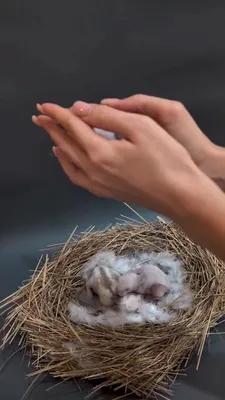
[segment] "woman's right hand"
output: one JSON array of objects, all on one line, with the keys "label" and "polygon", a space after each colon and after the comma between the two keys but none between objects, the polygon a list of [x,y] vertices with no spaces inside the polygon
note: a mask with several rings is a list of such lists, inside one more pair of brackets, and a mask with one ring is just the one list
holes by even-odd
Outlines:
[{"label": "woman's right hand", "polygon": [[148,116],[154,120],[186,149],[197,166],[208,176],[218,184],[221,188],[225,189],[225,149],[217,146],[210,141],[198,126],[185,107],[180,102],[150,96],[144,95],[136,95],[123,99],[106,99],[102,101],[102,104],[124,111],[136,113]]}]

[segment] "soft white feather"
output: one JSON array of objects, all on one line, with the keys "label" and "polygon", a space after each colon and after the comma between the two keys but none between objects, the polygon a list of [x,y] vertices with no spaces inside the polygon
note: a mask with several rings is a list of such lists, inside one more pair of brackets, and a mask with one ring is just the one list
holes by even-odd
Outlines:
[{"label": "soft white feather", "polygon": [[76,323],[81,324],[95,325],[102,324],[104,321],[103,314],[95,315],[94,315],[92,311],[85,307],[74,303],[70,302],[68,306],[69,315],[71,320]]},{"label": "soft white feather", "polygon": [[120,274],[122,275],[130,271],[135,269],[136,264],[137,260],[133,257],[119,256],[115,258],[114,269]]},{"label": "soft white feather", "polygon": [[130,294],[125,296],[120,299],[119,304],[120,310],[128,313],[139,312],[143,302],[143,300],[142,296],[134,294]]},{"label": "soft white feather", "polygon": [[161,306],[165,306],[169,307],[174,310],[185,310],[189,309],[193,300],[194,295],[191,291],[187,286],[184,286],[180,287],[175,288],[177,289],[172,289],[168,295],[160,303]]},{"label": "soft white feather", "polygon": [[113,133],[109,131],[106,131],[102,129],[98,128],[94,128],[94,131],[99,135],[109,140],[114,140],[116,139],[116,135]]},{"label": "soft white feather", "polygon": [[138,312],[127,311],[125,307],[121,311],[116,311],[109,309],[102,313],[95,316],[92,311],[87,308],[70,302],[68,307],[70,319],[74,322],[78,324],[86,324],[94,326],[97,325],[101,325],[114,328],[123,326],[127,324],[133,324],[152,323],[159,324],[168,322],[172,320],[176,315],[171,313],[171,314],[160,308],[152,303],[147,303],[143,301],[138,305]]},{"label": "soft white feather", "polygon": [[141,315],[142,315],[146,322],[153,323],[157,324],[166,323],[170,321],[176,317],[176,313],[168,313],[165,309],[158,306],[153,303],[147,302],[143,302],[141,307],[140,310]]},{"label": "soft white feather", "polygon": [[97,325],[101,325],[115,328],[131,323],[143,323],[144,319],[142,315],[133,313],[129,314],[121,311],[108,310],[103,313],[96,315],[94,315],[92,311],[85,307],[73,303],[69,303],[68,308],[69,312],[69,316],[72,321],[78,324],[86,324],[94,326]]}]

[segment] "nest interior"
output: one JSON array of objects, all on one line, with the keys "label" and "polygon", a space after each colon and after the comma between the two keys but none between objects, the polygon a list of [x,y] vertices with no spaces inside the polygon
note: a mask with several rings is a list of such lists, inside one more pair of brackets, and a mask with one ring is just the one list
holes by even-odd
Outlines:
[{"label": "nest interior", "polygon": [[[171,393],[170,388],[179,373],[182,364],[187,361],[194,350],[198,349],[199,362],[208,331],[225,312],[225,287],[224,264],[208,251],[195,244],[184,234],[180,228],[171,223],[151,223],[119,225],[102,232],[85,232],[77,239],[72,238],[50,258],[46,255],[42,265],[38,265],[30,280],[16,292],[2,302],[1,307],[6,313],[2,347],[12,342],[17,335],[21,336],[19,344],[33,355],[36,370],[33,375],[47,372],[55,377],[66,379],[72,378],[97,379],[102,381],[94,388],[111,387],[115,390],[122,389],[124,394],[132,393],[140,397],[161,394],[167,398]],[[83,265],[94,255],[104,249],[114,250],[118,254],[129,254],[135,250],[146,251],[170,251],[182,260],[188,273],[190,288],[196,293],[192,306],[187,312],[180,312],[177,318],[169,324],[163,325],[148,324],[127,326],[120,331],[100,326],[76,325],[69,320],[67,310],[68,301],[77,299],[85,284],[78,275]],[[71,342],[77,344],[77,351],[72,355],[62,347],[64,342]]]}]

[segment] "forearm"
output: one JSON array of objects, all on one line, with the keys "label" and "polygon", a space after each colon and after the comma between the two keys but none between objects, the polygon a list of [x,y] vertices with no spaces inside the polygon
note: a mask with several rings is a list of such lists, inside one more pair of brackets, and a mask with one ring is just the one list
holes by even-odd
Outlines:
[{"label": "forearm", "polygon": [[191,238],[197,243],[209,250],[217,256],[225,261],[225,195],[208,177],[201,173],[199,173],[188,183],[182,192],[181,203],[181,207],[177,207],[174,217],[175,222],[179,224],[187,234]]}]

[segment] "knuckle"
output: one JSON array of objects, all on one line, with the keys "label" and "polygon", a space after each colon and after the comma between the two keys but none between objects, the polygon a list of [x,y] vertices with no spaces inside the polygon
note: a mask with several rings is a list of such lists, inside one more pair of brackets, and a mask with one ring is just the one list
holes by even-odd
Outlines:
[{"label": "knuckle", "polygon": [[181,117],[186,111],[185,107],[181,102],[177,101],[172,101],[174,102],[171,102],[170,112],[169,112],[171,120],[172,119],[176,119]]},{"label": "knuckle", "polygon": [[107,118],[107,112],[108,108],[106,106],[94,105],[90,108],[88,118],[91,120],[95,120],[97,119],[99,126],[101,126]]},{"label": "knuckle", "polygon": [[138,97],[136,98],[137,100],[140,104],[141,105],[147,103],[145,102],[149,100],[149,96],[144,94],[137,94],[136,96]]},{"label": "knuckle", "polygon": [[142,94],[137,94],[133,96],[133,99],[138,103],[142,103],[142,102],[145,98],[146,97]]},{"label": "knuckle", "polygon": [[147,96],[142,94],[137,94],[133,96],[132,97],[132,98],[135,104],[137,111],[141,113],[146,104]]},{"label": "knuckle", "polygon": [[88,117],[92,117],[96,114],[97,106],[98,105],[92,104],[88,112]]}]

